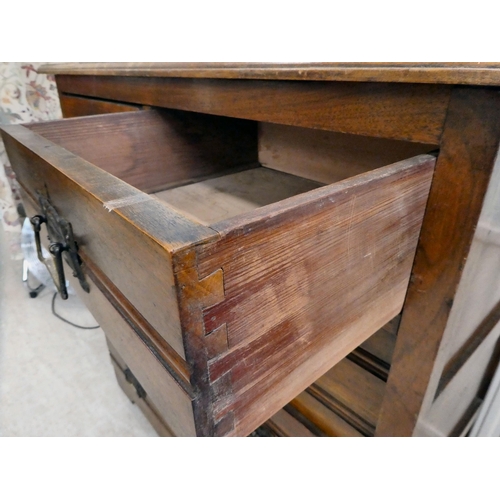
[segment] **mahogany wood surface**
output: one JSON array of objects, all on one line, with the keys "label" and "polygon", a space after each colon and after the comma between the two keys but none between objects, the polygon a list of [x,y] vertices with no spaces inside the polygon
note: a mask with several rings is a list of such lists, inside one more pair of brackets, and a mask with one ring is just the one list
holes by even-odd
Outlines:
[{"label": "mahogany wood surface", "polygon": [[402,318],[392,365],[376,435],[408,436],[413,433],[440,343],[467,256],[497,154],[500,140],[500,96],[497,90],[458,88],[453,90],[442,140],[440,152],[432,185]]},{"label": "mahogany wood surface", "polygon": [[[181,358],[185,358],[171,259],[173,250],[216,236],[216,232],[188,220],[151,197],[22,126],[6,126],[4,130],[3,138],[19,182],[33,200],[37,200],[37,191],[49,196],[58,211],[72,223],[75,236],[83,253],[101,269],[158,333],[163,336],[172,350],[171,357],[174,365],[182,364]],[[106,207],[114,200],[125,200],[127,204],[110,210]]]},{"label": "mahogany wood surface", "polygon": [[343,359],[307,389],[308,393],[314,396],[326,406],[342,416],[351,425],[367,436],[374,435],[385,391],[386,384],[380,379],[348,359]]},{"label": "mahogany wood surface", "polygon": [[84,98],[76,96],[69,96],[61,93],[59,96],[62,112],[64,117],[67,118],[110,113],[134,111],[141,109],[141,106],[102,100]]},{"label": "mahogany wood surface", "polygon": [[134,112],[102,115],[31,124],[29,128],[42,136],[123,180],[129,184],[146,192],[159,190],[166,186],[205,176],[257,160],[257,125],[252,122],[179,111],[168,111],[147,110]]},{"label": "mahogany wood surface", "polygon": [[[183,360],[176,365],[170,353],[162,347],[157,334],[144,326],[144,320],[102,272],[93,266],[88,258],[83,254],[85,276],[90,286],[90,293],[84,292],[66,264],[66,276],[75,291],[94,316],[105,333],[108,346],[112,354],[112,361],[121,367],[122,371],[126,368],[131,369],[146,393],[144,404],[138,403],[160,435],[196,436],[192,406],[194,392],[189,383],[189,373]],[[38,213],[37,203],[25,190],[21,189],[23,204],[29,217]],[[117,372],[117,378],[124,391],[132,401],[137,402],[137,393],[123,380],[123,374]],[[47,234],[42,228],[42,241],[47,241]]]},{"label": "mahogany wood surface", "polygon": [[266,422],[266,426],[270,428],[277,436],[284,437],[314,437],[314,435],[307,427],[302,424],[286,411],[284,410],[280,410]]},{"label": "mahogany wood surface", "polygon": [[267,123],[259,123],[259,163],[264,166],[327,184],[339,181],[355,175],[424,153],[434,150],[436,146],[428,144],[423,144],[368,137],[297,127]]},{"label": "mahogany wood surface", "polygon": [[[361,145],[369,136],[387,139],[439,145],[441,149],[405,306],[395,354],[377,427],[376,435],[409,435],[413,433],[472,237],[498,148],[499,136],[499,98],[496,89],[457,87],[452,85],[500,85],[500,65],[496,63],[335,63],[283,64],[199,63],[180,64],[133,63],[114,65],[104,64],[66,65],[44,68],[57,75],[57,82],[63,98],[127,103],[132,106],[155,106],[260,121],[260,130],[271,130],[272,143],[266,146],[261,133],[259,155],[268,165],[281,169],[299,169],[292,173],[331,175],[324,163],[315,164],[315,153],[319,158],[334,142],[318,134],[336,134],[347,146],[347,167],[343,170],[350,175],[349,155],[357,155],[355,142],[347,134],[357,134]],[[250,352],[234,344],[232,320],[221,324],[220,317],[213,321],[207,313],[221,310],[228,299],[226,292],[239,278],[229,265],[203,262],[204,250],[191,248],[195,241],[209,242],[206,248],[216,247],[240,227],[239,241],[251,241],[257,226],[265,235],[266,226],[276,224],[275,216],[289,206],[284,201],[278,212],[266,219],[270,207],[257,210],[259,222],[250,215],[237,216],[233,220],[214,224],[213,232],[164,207],[173,221],[173,240],[170,227],[167,237],[153,238],[172,258],[180,328],[185,334],[184,348],[191,363],[186,363],[176,351],[165,347],[167,356],[200,392],[201,396],[192,402],[198,434],[234,434],[236,428],[243,432],[238,406],[235,390],[245,384],[229,370],[211,382],[207,377],[207,366],[214,367],[232,350],[250,360]],[[147,233],[154,224],[145,221],[147,211],[125,209],[112,212]],[[365,342],[366,352],[385,362],[375,343],[370,345],[370,338]],[[76,170],[80,164],[72,157],[60,153]],[[368,363],[363,368],[381,381],[380,375]],[[250,346],[256,347],[254,328],[250,328]],[[303,373],[296,373],[293,383],[296,391]],[[271,272],[267,291],[276,289]],[[249,381],[250,401],[257,390]],[[351,356],[350,360],[360,366],[362,357]],[[451,372],[447,370],[440,386],[447,382]],[[235,241],[233,254],[242,253]],[[264,348],[253,357],[267,356]],[[301,412],[289,406],[294,418]],[[395,154],[391,147],[381,154]],[[381,310],[388,305],[372,303]],[[261,421],[261,414],[248,428]],[[260,374],[268,368],[259,366]],[[193,230],[196,237],[187,236]]]},{"label": "mahogany wood surface", "polygon": [[257,79],[281,80],[334,81],[358,81],[476,85],[500,85],[500,62],[455,62],[451,63],[441,62],[429,63],[409,62],[384,63],[380,62],[364,63],[336,63],[332,62],[300,63],[236,63],[73,63],[49,64],[41,67],[39,71],[59,75],[106,75],[129,76],[158,76],[190,78]]},{"label": "mahogany wood surface", "polygon": [[234,433],[240,435],[249,433],[400,311],[404,298],[422,217],[432,176],[435,158],[423,155],[294,197],[211,226],[221,234],[221,239],[200,247],[198,256],[199,274],[204,276],[223,269],[225,300],[203,311],[205,331],[224,335],[225,349],[209,362],[210,380],[214,383],[222,377],[227,379],[225,392],[216,403],[215,412],[221,418],[231,412],[234,418]]},{"label": "mahogany wood surface", "polygon": [[322,186],[322,184],[289,174],[261,167],[256,167],[176,188],[154,193],[155,197],[189,217],[208,226],[217,222],[251,211],[256,208],[278,202],[298,194],[309,191]]},{"label": "mahogany wood surface", "polygon": [[118,384],[130,401],[139,407],[142,412],[160,437],[176,437],[168,427],[148,399],[148,395],[144,398],[139,397],[133,385],[127,380],[124,372],[110,353],[111,362],[113,367]]},{"label": "mahogany wood surface", "polygon": [[350,82],[323,82],[191,79],[148,77],[76,76],[61,75],[57,77],[58,88],[62,92],[189,111],[340,132],[433,144],[439,143],[449,97],[450,89],[446,86],[435,85]]},{"label": "mahogany wood surface", "polygon": [[304,391],[295,398],[287,405],[286,409],[292,413],[296,419],[302,422],[303,425],[311,427],[316,435],[320,436],[339,437],[361,437],[364,435],[344,419],[326,406],[308,392]]}]

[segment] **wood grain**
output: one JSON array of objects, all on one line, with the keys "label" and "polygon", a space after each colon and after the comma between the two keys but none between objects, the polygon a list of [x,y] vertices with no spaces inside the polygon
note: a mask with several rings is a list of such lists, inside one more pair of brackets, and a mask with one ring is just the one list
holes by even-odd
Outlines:
[{"label": "wood grain", "polygon": [[397,333],[401,319],[401,315],[396,316],[362,344],[361,347],[386,363],[391,364],[397,338]]},{"label": "wood grain", "polygon": [[141,109],[141,106],[102,100],[92,99],[75,96],[66,95],[61,93],[59,96],[61,108],[64,118],[70,118],[91,115],[95,115],[111,113],[136,111]]},{"label": "wood grain", "polygon": [[139,397],[136,390],[132,384],[127,381],[124,371],[127,368],[125,364],[120,364],[110,351],[110,357],[117,381],[120,387],[133,404],[137,405],[160,437],[174,437],[174,433],[162,419],[158,411],[152,403],[147,395],[143,398]]},{"label": "wood grain", "polygon": [[220,233],[221,239],[198,248],[199,275],[204,276],[223,268],[225,297],[220,303],[204,310],[205,331],[209,333],[224,325],[227,332],[227,351],[209,361],[210,379],[214,381],[225,375],[231,382],[231,393],[215,404],[215,414],[221,418],[230,412],[234,414],[236,434],[243,435],[254,429],[398,313],[403,303],[435,160],[432,156],[418,157],[288,199],[212,226]]},{"label": "wood grain", "polygon": [[150,192],[159,190],[166,186],[184,183],[194,178],[201,177],[257,160],[257,125],[251,122],[176,111],[145,110],[129,113],[119,113],[31,124],[29,128],[49,140],[143,191]]},{"label": "wood grain", "polygon": [[424,153],[434,150],[435,146],[427,144],[411,143],[386,139],[366,137],[347,134],[267,123],[259,123],[259,162],[264,166],[282,171],[326,184],[334,183],[352,176]]},{"label": "wood grain", "polygon": [[266,426],[270,428],[278,437],[314,437],[314,434],[285,410],[280,410],[266,422]]},{"label": "wood grain", "polygon": [[[219,401],[230,396],[232,392],[231,383],[224,375],[210,379],[208,371],[208,363],[211,358],[217,355],[219,351],[227,349],[227,334],[224,328],[219,328],[214,332],[206,332],[203,320],[203,310],[222,301],[224,297],[224,278],[222,269],[217,269],[210,273],[200,275],[197,264],[197,257],[195,249],[191,248],[174,256],[174,269],[179,306],[181,324],[184,336],[184,343],[187,356],[190,361],[192,372],[191,380],[199,395],[193,402],[193,407],[197,433],[198,436],[220,436],[227,435],[234,427],[232,411],[222,416],[215,414],[214,405]],[[248,435],[253,429],[241,435]]]},{"label": "wood grain", "polygon": [[360,437],[364,436],[360,432],[306,391],[304,391],[290,402],[288,406],[296,410],[298,418],[302,417],[312,424],[325,436],[336,437]]},{"label": "wood grain", "polygon": [[437,144],[440,138],[448,102],[450,89],[445,86],[434,85],[371,83],[277,81],[251,80],[228,80],[95,76],[63,76],[57,77],[58,89],[63,92],[148,105],[261,121],[355,134],[424,143]]},{"label": "wood grain", "polygon": [[243,171],[214,178],[184,186],[155,193],[154,197],[179,211],[184,215],[208,226],[225,219],[249,212],[256,208],[280,201],[290,197],[322,186],[322,184],[295,176],[265,168],[258,167]]},{"label": "wood grain", "polygon": [[390,375],[376,435],[409,436],[413,433],[456,291],[469,250],[497,153],[500,139],[500,97],[495,90],[458,88],[453,91],[442,140],[440,152],[412,274],[412,278],[405,303]]},{"label": "wood grain", "polygon": [[[399,320],[397,316],[374,334],[307,389],[285,406],[285,410],[292,415],[294,419],[316,436],[348,437],[361,436],[370,436],[374,434],[377,418],[382,402],[385,389],[385,385],[378,376],[360,364],[358,359],[351,358],[362,351],[371,355],[376,362],[390,364],[396,338],[395,333]],[[284,426],[283,430],[272,422],[274,416],[263,425],[279,436],[293,436],[293,426]],[[377,358],[376,354],[380,355],[384,359]]]},{"label": "wood grain", "polygon": [[317,380],[307,391],[333,411],[343,417],[345,421],[355,428],[365,436],[374,436],[376,426],[385,391],[385,383],[381,380],[348,359],[343,359],[324,375]]},{"label": "wood grain", "polygon": [[356,349],[347,356],[347,358],[381,379],[386,383],[389,372],[396,341],[396,334],[400,319],[399,315],[371,336]]},{"label": "wood grain", "polygon": [[378,62],[366,63],[324,63],[312,62],[310,63],[75,63],[53,64],[42,66],[38,71],[59,75],[108,75],[131,76],[159,76],[189,78],[264,79],[277,80],[314,80],[419,83],[474,85],[500,85],[500,64],[496,62],[475,62],[433,63],[411,62],[389,63]]},{"label": "wood grain", "polygon": [[[358,139],[370,136],[441,144],[442,151],[423,229],[392,371],[377,433],[381,435],[410,435],[413,431],[454,297],[498,146],[499,99],[495,89],[452,88],[440,84],[499,85],[500,64],[445,63],[345,64],[181,64],[167,65],[146,64],[67,66],[56,68],[58,82],[75,100],[85,96],[103,100],[123,101],[133,106],[154,105],[296,126],[358,135]],[[157,263],[155,254],[174,254],[176,274],[170,284],[187,285],[188,299],[178,320],[186,327],[188,347],[194,370],[191,380],[209,400],[195,403],[200,423],[204,406],[216,414],[204,428],[204,432],[236,433],[238,417],[229,407],[236,396],[241,379],[233,378],[231,371],[219,375],[216,388],[207,387],[207,368],[226,356],[224,352],[239,348],[230,344],[234,329],[231,321],[215,325],[213,331],[206,330],[210,322],[207,313],[224,301],[220,290],[239,279],[228,262],[200,269],[190,246],[218,236],[163,207],[170,217],[168,230],[160,227],[150,211],[137,206],[113,212],[109,236],[117,238],[125,221],[135,227],[126,238],[126,244],[135,249],[137,237],[140,247],[152,235],[153,244],[146,243],[145,266]],[[260,221],[247,214],[226,222],[226,230],[230,231],[243,221],[249,231],[238,234],[240,246],[277,221],[266,209],[258,209]],[[73,189],[77,200],[109,201],[99,183],[106,179],[97,176],[95,186],[85,174],[74,183],[56,182],[57,190]],[[134,269],[132,278],[119,284],[128,297],[136,285],[135,265],[143,256],[134,253],[132,258],[124,257],[122,265]],[[268,283],[275,303],[281,303],[280,275],[268,273]],[[56,161],[56,170],[73,173],[88,167],[60,151],[59,160],[69,158],[68,170],[64,171]],[[44,187],[44,167],[34,159],[34,184]],[[361,339],[373,325],[352,323],[352,335]],[[71,213],[71,196],[55,193],[65,213]],[[257,381],[266,368],[260,365],[257,353],[253,358],[242,348],[242,359],[257,361]],[[160,291],[160,305],[165,304],[156,274],[150,277],[153,293]],[[201,325],[190,325],[190,307],[198,319],[206,316]],[[267,346],[251,338],[248,346],[262,349],[263,357]],[[111,253],[120,260],[127,252],[115,246]],[[382,301],[372,305],[378,313],[388,305]],[[293,386],[303,374],[290,372]],[[83,213],[85,222],[96,213],[93,209]],[[235,239],[233,256],[242,258]],[[281,202],[278,215],[287,210],[287,202]],[[308,233],[305,229],[297,236],[298,240]],[[265,392],[260,405],[268,404]],[[289,242],[279,251],[288,252]],[[254,397],[249,386],[247,396]],[[96,188],[98,195],[88,195]],[[138,294],[146,289],[140,284]],[[450,384],[459,382],[457,375]],[[226,421],[225,431],[219,424]],[[188,364],[175,352],[181,362]]]},{"label": "wood grain", "polygon": [[169,372],[147,345],[114,307],[109,300],[99,289],[104,285],[97,286],[91,277],[91,290],[89,294],[82,292],[78,294],[105,332],[107,337],[146,392],[151,402],[157,409],[162,419],[175,436],[196,436],[192,405],[192,396],[186,393]]},{"label": "wood grain", "polygon": [[[180,357],[185,357],[173,275],[171,255],[173,251],[216,236],[215,232],[182,217],[159,202],[67,151],[22,126],[4,127],[3,138],[19,182],[33,200],[37,201],[37,192],[48,194],[59,213],[72,223],[74,233],[82,252],[99,268],[104,271],[111,281],[146,320],[166,341]],[[110,211],[104,207],[110,200],[127,199],[135,196],[140,196],[140,202],[120,207]]]}]

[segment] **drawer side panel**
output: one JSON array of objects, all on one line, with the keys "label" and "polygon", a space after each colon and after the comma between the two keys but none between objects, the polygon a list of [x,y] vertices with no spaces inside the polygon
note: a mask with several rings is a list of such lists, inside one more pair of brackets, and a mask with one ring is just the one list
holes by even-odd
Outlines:
[{"label": "drawer side panel", "polygon": [[397,314],[403,305],[434,167],[435,158],[422,155],[276,204],[213,226],[221,232],[221,239],[200,249],[198,259],[200,276],[205,276],[219,268],[224,274],[224,300],[204,310],[204,324],[207,337],[224,327],[227,334],[227,347],[209,360],[209,376],[212,384],[225,380],[226,396],[214,402],[215,419],[219,419],[231,412],[234,416],[234,434],[243,435],[249,433]]}]

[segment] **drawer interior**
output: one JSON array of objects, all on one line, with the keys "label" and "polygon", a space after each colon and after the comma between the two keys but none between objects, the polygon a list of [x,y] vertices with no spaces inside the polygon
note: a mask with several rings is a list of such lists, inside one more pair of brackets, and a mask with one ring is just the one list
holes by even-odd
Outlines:
[{"label": "drawer interior", "polygon": [[[278,418],[282,425],[295,418],[298,432],[311,432],[320,425],[296,417],[307,408],[317,408],[321,415],[335,415],[341,427],[355,434],[372,434],[391,355],[376,343],[359,345],[401,311],[435,163],[433,156],[417,154],[433,150],[433,145],[400,143],[172,110],[147,110],[34,124],[12,130],[11,149],[18,161],[19,180],[33,199],[45,188],[57,209],[75,224],[75,233],[86,266],[120,315],[129,319],[136,333],[191,402],[196,431],[200,435],[247,435],[289,402]],[[356,405],[342,379],[373,388],[369,406]],[[131,368],[158,408],[162,400],[139,363]],[[113,343],[122,354],[127,345],[118,346],[119,333]],[[353,412],[344,411],[352,402]]]},{"label": "drawer interior", "polygon": [[209,225],[332,183],[432,150],[433,145],[356,136],[316,130],[173,110],[146,110],[84,117],[34,124],[28,126],[42,136],[145,192],[153,195],[163,203],[198,223]]},{"label": "drawer interior", "polygon": [[180,211],[185,215],[203,224],[209,225],[250,211],[256,208],[278,202],[295,195],[303,193],[322,186],[324,184],[297,176],[266,168],[257,166],[242,171],[229,173],[191,184],[161,191],[154,194],[156,198]]}]

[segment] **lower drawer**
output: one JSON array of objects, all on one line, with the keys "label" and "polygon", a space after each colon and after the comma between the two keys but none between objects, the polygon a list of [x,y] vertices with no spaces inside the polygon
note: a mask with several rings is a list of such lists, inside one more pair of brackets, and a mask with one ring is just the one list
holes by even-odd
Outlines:
[{"label": "lower drawer", "polygon": [[142,387],[133,373],[107,338],[108,346],[112,363],[118,383],[124,392],[131,401],[138,406],[156,431],[160,437],[174,437],[175,434],[162,417],[160,412],[156,407],[149,396]]},{"label": "lower drawer", "polygon": [[268,435],[288,437],[315,436],[350,437],[373,436],[375,433],[385,392],[385,387],[395,345],[400,316],[397,316],[316,381],[264,424],[257,432]]},{"label": "lower drawer", "polygon": [[142,111],[65,120],[51,123],[4,127],[3,135],[11,163],[28,201],[52,224],[70,221],[90,293],[75,285],[111,341],[174,435],[248,435],[402,310],[435,162],[434,156],[420,155],[329,184],[257,165],[257,123],[179,112]]}]

